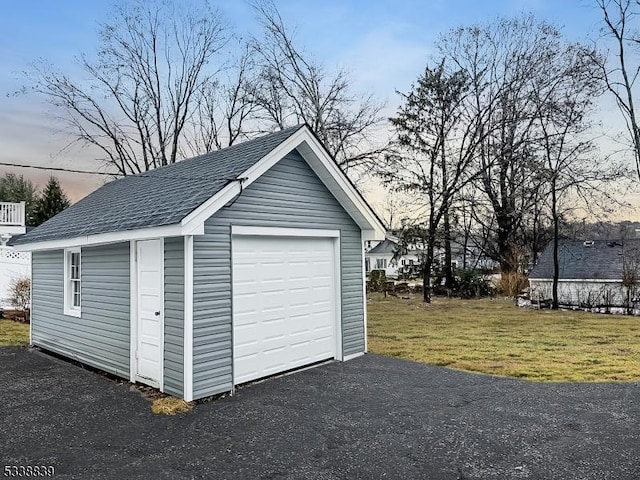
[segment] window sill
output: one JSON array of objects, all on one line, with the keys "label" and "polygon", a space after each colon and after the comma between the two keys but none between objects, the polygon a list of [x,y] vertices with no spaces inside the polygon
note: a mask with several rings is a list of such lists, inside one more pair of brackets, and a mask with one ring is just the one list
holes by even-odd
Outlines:
[{"label": "window sill", "polygon": [[81,310],[77,309],[66,309],[65,307],[64,311],[64,315],[68,316],[72,316],[78,318],[82,317],[81,316]]}]

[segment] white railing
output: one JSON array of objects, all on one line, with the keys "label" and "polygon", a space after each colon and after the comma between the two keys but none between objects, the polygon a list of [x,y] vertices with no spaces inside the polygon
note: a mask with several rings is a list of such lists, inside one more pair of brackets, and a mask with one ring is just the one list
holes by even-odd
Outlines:
[{"label": "white railing", "polygon": [[9,226],[18,226],[25,227],[25,202],[16,203],[0,202],[0,225]]}]

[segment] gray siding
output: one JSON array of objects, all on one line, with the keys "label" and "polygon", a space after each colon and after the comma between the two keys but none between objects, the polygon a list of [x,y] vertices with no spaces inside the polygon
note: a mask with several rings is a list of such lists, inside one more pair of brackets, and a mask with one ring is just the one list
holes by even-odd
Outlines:
[{"label": "gray siding", "polygon": [[165,285],[164,306],[165,317],[164,330],[165,341],[164,348],[164,388],[166,392],[182,397],[184,380],[183,344],[184,330],[184,237],[166,238],[164,242],[164,281]]},{"label": "gray siding", "polygon": [[129,242],[104,246],[83,248],[81,264],[82,294],[82,318],[63,315],[64,251],[34,252],[32,258],[33,291],[32,296],[33,309],[32,320],[33,343],[47,349],[119,376],[129,378],[130,324],[130,285]]},{"label": "gray siding", "polygon": [[337,229],[341,230],[342,338],[344,356],[364,351],[364,322],[362,290],[362,248],[359,228],[322,183],[298,153],[294,151],[282,160],[244,191],[231,206],[225,207],[205,222],[205,236],[194,236],[194,399],[231,390],[232,349],[231,324],[231,225],[300,228]]}]

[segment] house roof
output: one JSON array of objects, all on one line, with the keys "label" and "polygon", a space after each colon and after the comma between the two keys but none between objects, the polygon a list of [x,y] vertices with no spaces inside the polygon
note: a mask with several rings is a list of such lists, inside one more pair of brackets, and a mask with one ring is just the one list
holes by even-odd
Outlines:
[{"label": "house roof", "polygon": [[[267,169],[296,148],[362,229],[384,232],[384,227],[355,187],[340,170],[316,137],[306,125],[299,125],[272,134],[143,173],[111,181],[67,209],[15,241],[19,249],[31,250],[90,244],[174,235],[196,234],[204,232],[203,221],[236,196]],[[117,232],[128,232],[129,235],[113,235]],[[180,227],[171,229],[162,227]]]},{"label": "house roof", "polygon": [[[623,241],[601,240],[590,241],[564,240],[559,240],[559,279],[594,280],[622,280],[625,264],[634,268],[640,267],[640,239],[629,239]],[[529,279],[553,279],[553,242],[550,242],[539,258],[537,263],[529,274]]]},{"label": "house roof", "polygon": [[27,243],[68,238],[149,227],[175,224],[262,158],[303,126],[297,126],[223,149],[139,174],[128,176],[109,182],[16,241],[16,245]]},{"label": "house roof", "polygon": [[28,233],[37,227],[30,226],[26,226],[26,233],[24,234],[13,235],[7,242],[7,246],[14,246],[17,241],[27,233]]},{"label": "house roof", "polygon": [[385,237],[385,240],[381,242],[377,245],[369,250],[366,254],[393,254],[397,247],[397,243],[392,241]]}]

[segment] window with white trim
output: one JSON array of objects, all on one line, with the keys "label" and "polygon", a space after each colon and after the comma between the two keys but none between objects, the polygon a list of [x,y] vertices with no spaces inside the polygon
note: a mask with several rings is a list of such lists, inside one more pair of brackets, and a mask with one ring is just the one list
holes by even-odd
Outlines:
[{"label": "window with white trim", "polygon": [[376,269],[386,269],[387,267],[387,259],[381,258],[377,258],[376,261]]},{"label": "window with white trim", "polygon": [[65,272],[64,295],[64,314],[80,317],[81,312],[81,250],[78,248],[65,250],[65,260],[64,264]]}]

